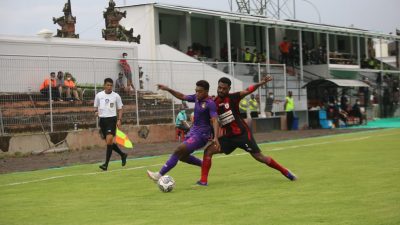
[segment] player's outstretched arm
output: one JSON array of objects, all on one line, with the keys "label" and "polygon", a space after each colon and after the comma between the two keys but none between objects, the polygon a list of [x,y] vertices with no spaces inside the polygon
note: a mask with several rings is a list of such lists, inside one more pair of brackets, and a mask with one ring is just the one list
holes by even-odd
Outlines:
[{"label": "player's outstretched arm", "polygon": [[242,98],[252,93],[256,90],[261,86],[262,86],[271,81],[272,81],[272,76],[268,75],[264,77],[263,77],[260,82],[250,86],[246,89],[240,92],[240,97]]},{"label": "player's outstretched arm", "polygon": [[158,89],[162,90],[167,91],[173,95],[175,97],[181,100],[186,100],[185,97],[185,95],[168,87],[168,86],[160,84],[157,84]]},{"label": "player's outstretched arm", "polygon": [[217,118],[218,117],[213,117],[212,116],[211,121],[213,127],[214,135],[213,142],[217,150],[218,148],[219,150],[220,146],[218,139],[219,129],[219,124]]}]

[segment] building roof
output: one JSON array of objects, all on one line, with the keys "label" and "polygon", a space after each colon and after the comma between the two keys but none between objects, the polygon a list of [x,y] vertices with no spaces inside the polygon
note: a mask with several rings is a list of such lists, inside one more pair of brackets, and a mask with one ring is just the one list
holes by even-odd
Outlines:
[{"label": "building roof", "polygon": [[344,87],[369,87],[369,85],[363,82],[358,80],[338,79],[317,79],[319,80],[315,80],[311,81],[302,87],[325,87],[329,86]]},{"label": "building roof", "polygon": [[[139,4],[142,5],[152,5],[156,8],[177,11],[193,14],[211,16],[219,17],[224,20],[228,20],[233,23],[242,23],[262,26],[266,26],[280,28],[285,28],[296,29],[306,31],[318,32],[336,34],[348,35],[365,36],[373,38],[380,38],[394,40],[400,40],[400,36],[392,35],[350,27],[343,27],[339,26],[322,24],[306,22],[297,20],[279,20],[266,17],[262,16],[245,14],[208,9],[204,9],[191,7],[187,6],[173,5],[161,3],[149,3],[147,4]],[[129,5],[131,6],[119,7],[124,8],[139,6],[140,5]]]}]

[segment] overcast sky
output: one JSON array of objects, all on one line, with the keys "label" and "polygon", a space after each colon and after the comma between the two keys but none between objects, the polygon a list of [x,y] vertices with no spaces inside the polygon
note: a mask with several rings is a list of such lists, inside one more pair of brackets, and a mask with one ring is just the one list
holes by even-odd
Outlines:
[{"label": "overcast sky", "polygon": [[[400,0],[295,0],[296,4],[296,19],[311,22],[319,22],[318,12],[319,12],[322,23],[327,24],[343,26],[349,26],[353,24],[355,27],[384,33],[395,32],[396,28],[400,29]],[[33,36],[41,29],[46,28],[55,32],[59,26],[52,23],[52,17],[59,17],[64,15],[62,11],[64,4],[68,0],[0,0],[0,34],[13,35],[22,35]],[[80,34],[80,39],[101,39],[101,30],[105,27],[102,13],[108,5],[108,0],[71,0],[73,16],[77,16],[76,33]],[[230,11],[229,0],[164,0],[159,2],[169,4],[189,6],[208,9],[213,9],[225,11]],[[154,2],[155,1],[137,0],[114,0],[118,6],[134,4]],[[288,6],[292,12],[293,0],[289,0]]]}]

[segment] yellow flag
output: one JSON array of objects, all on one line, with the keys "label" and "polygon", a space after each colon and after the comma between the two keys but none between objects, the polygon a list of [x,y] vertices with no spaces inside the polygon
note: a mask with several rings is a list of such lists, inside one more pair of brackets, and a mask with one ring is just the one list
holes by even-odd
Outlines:
[{"label": "yellow flag", "polygon": [[120,145],[126,148],[133,148],[133,144],[129,139],[127,136],[127,135],[117,128],[116,131],[116,133],[115,142]]}]

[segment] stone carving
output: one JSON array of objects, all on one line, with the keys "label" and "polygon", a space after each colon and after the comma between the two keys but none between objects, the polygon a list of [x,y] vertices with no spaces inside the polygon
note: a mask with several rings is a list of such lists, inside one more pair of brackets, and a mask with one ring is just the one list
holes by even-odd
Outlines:
[{"label": "stone carving", "polygon": [[76,17],[73,17],[72,14],[71,4],[70,0],[68,0],[68,1],[64,6],[63,10],[64,14],[64,16],[57,18],[53,17],[53,21],[55,25],[57,23],[60,27],[61,25],[61,30],[57,28],[57,33],[54,37],[71,38],[79,38],[79,34],[75,34],[75,29]]},{"label": "stone carving", "polygon": [[126,11],[122,12],[118,11],[120,10],[115,9],[115,3],[113,0],[109,0],[109,5],[105,12],[103,12],[103,16],[105,19],[105,23],[106,27],[107,28],[102,30],[102,35],[105,40],[120,41],[135,42],[139,44],[140,42],[140,34],[136,37],[133,36],[133,28],[129,29],[131,30],[126,30],[124,26],[119,25],[119,21],[123,18],[126,18]]}]

